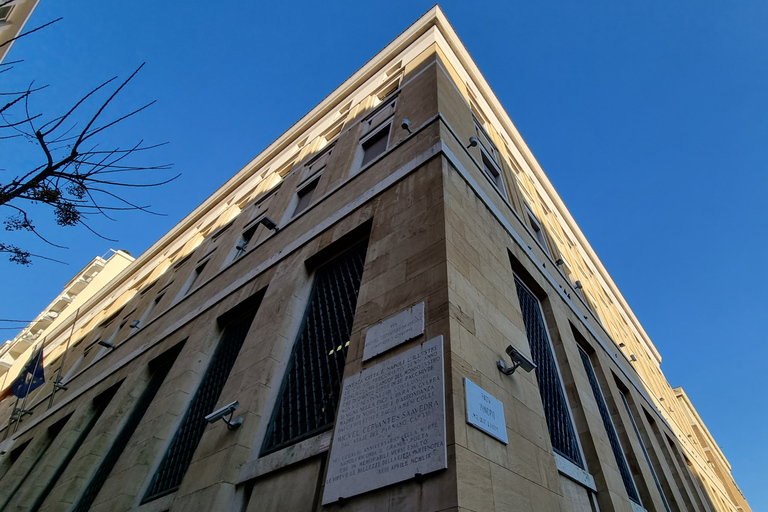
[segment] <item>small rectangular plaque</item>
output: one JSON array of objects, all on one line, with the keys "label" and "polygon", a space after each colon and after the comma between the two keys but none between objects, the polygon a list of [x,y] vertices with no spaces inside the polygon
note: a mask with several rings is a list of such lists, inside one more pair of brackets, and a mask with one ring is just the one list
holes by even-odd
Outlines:
[{"label": "small rectangular plaque", "polygon": [[406,341],[414,338],[424,333],[424,315],[425,303],[421,302],[379,323],[367,330],[363,356],[363,362],[392,348]]},{"label": "small rectangular plaque", "polygon": [[442,336],[438,336],[359,373],[345,379],[329,459],[323,498],[323,505],[412,478],[418,474],[426,474],[447,467],[443,342]]},{"label": "small rectangular plaque", "polygon": [[465,379],[466,409],[468,423],[505,444],[508,444],[508,439],[502,402],[489,394],[466,377]]}]

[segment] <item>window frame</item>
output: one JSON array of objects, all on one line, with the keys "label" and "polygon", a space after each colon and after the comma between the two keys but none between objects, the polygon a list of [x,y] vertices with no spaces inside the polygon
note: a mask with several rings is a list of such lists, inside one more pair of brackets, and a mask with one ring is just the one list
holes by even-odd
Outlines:
[{"label": "window frame", "polygon": [[[601,419],[604,425],[609,444],[611,444],[611,436],[613,436],[613,441],[617,444],[618,452],[612,448],[612,451],[616,460],[620,475],[629,499],[633,503],[641,507],[644,507],[639,487],[626,453],[626,447],[622,444],[616,424],[610,410],[608,401],[600,383],[595,365],[592,360],[590,352],[577,343],[577,348],[585,370],[591,373],[591,377],[587,375],[596,403],[600,412]],[[622,474],[622,469],[620,466],[619,455],[623,462],[624,468],[635,493],[636,499],[631,496],[625,480]],[[598,402],[598,398],[602,403],[602,408]],[[594,379],[594,388],[592,385],[592,379]],[[612,432],[609,431],[609,425],[612,430]],[[618,406],[614,405],[618,411]]]},{"label": "window frame", "polygon": [[484,175],[504,198],[508,198],[503,175],[500,167],[491,157],[485,149],[481,147],[481,163],[483,175]]},{"label": "window frame", "polygon": [[528,204],[525,204],[525,208],[534,237],[537,242],[547,254],[551,256],[552,253],[547,241],[543,226],[537,216],[533,212],[531,208]]},{"label": "window frame", "polygon": [[[589,474],[586,457],[582,445],[565,384],[556,352],[554,344],[551,338],[546,316],[539,297],[525,282],[522,276],[513,270],[514,281],[519,284],[535,299],[544,328],[543,330],[547,341],[557,374],[560,388],[566,407],[577,448],[581,459],[581,466],[577,463],[566,456],[560,453],[553,447],[553,453],[559,456],[564,460],[580,470]],[[527,335],[527,326],[525,332],[529,347],[532,351]],[[535,376],[537,387],[540,387],[537,375]],[[549,435],[549,424],[548,429]]]},{"label": "window frame", "polygon": [[200,278],[203,274],[207,265],[210,261],[210,257],[197,263],[177,295],[175,302],[178,302],[189,295],[203,284],[203,282],[199,282]]},{"label": "window frame", "polygon": [[[357,149],[353,174],[358,174],[378,161],[389,149],[389,140],[391,135],[394,116],[391,116],[375,127],[370,129],[367,134],[360,138]],[[386,138],[386,143],[383,150],[365,163],[366,150],[364,146],[367,142],[380,134],[386,130],[385,140]]]},{"label": "window frame", "polygon": [[[312,201],[315,197],[315,192],[322,176],[325,167],[322,167],[301,183],[297,188],[292,201],[292,211],[290,219],[295,218],[311,207]],[[303,196],[301,194],[311,188],[309,197],[306,204],[299,210]]]}]

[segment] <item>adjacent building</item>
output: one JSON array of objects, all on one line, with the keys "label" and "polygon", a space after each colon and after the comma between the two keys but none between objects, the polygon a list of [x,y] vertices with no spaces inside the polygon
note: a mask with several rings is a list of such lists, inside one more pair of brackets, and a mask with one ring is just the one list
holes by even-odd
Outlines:
[{"label": "adjacent building", "polygon": [[2,63],[14,42],[16,37],[20,35],[23,28],[29,18],[37,5],[39,0],[0,0],[0,46],[0,63]]},{"label": "adjacent building", "polygon": [[[671,387],[662,373],[660,355],[443,14],[436,6],[407,29],[146,251],[75,308],[73,304],[23,350],[31,357],[43,343],[46,384],[24,399],[6,398],[1,408],[0,510],[182,511],[191,510],[278,511],[750,511],[730,473],[729,464],[683,390]],[[30,358],[18,358],[16,377]]]}]

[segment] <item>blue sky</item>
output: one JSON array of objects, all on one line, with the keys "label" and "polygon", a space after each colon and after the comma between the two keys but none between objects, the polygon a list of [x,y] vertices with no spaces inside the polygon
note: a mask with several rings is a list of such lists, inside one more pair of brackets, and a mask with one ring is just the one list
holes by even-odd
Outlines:
[{"label": "blue sky", "polygon": [[[683,385],[733,467],[733,473],[754,510],[768,509],[766,425],[768,421],[764,365],[768,352],[761,329],[766,319],[768,266],[762,260],[768,224],[765,202],[768,162],[768,3],[763,1],[715,2],[559,2],[543,0],[535,2],[445,2],[440,5],[664,357],[662,369],[673,386]],[[65,20],[15,45],[8,58],[26,60],[4,76],[3,91],[35,81],[51,85],[32,106],[50,117],[75,101],[92,87],[115,74],[124,77],[144,61],[148,65],[116,102],[115,115],[155,99],[157,104],[108,135],[123,144],[139,141],[170,143],[152,155],[152,163],[172,162],[183,177],[163,189],[142,191],[141,199],[168,216],[119,215],[116,222],[93,220],[94,228],[119,242],[107,242],[82,229],[57,230],[41,214],[36,224],[55,241],[71,247],[66,252],[19,240],[41,253],[69,262],[69,266],[40,261],[27,268],[0,261],[3,276],[0,318],[33,319],[79,268],[114,246],[138,255],[431,6],[429,2],[270,3],[269,10],[243,1],[220,8],[209,2],[58,2],[42,0],[29,27],[62,16]],[[3,146],[3,167],[10,170],[31,161],[32,147]],[[5,330],[0,335],[10,339],[16,332]]]}]

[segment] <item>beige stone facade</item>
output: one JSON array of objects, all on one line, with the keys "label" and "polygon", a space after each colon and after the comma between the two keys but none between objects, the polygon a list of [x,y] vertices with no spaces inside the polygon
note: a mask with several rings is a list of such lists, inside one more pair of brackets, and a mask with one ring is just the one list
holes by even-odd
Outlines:
[{"label": "beige stone facade", "polygon": [[[0,510],[186,511],[191,510],[275,511],[750,511],[730,473],[730,467],[682,389],[672,389],[660,371],[661,357],[438,7],[417,21],[98,292],[49,331],[44,339],[46,383],[21,403],[9,398],[0,405],[4,422],[0,464]],[[322,505],[342,381],[438,336],[443,336],[446,468]],[[363,362],[366,334],[371,327],[423,301],[424,333]],[[502,403],[508,445],[467,424],[465,378]],[[537,364],[538,369],[505,375],[497,366],[509,345]],[[231,431],[223,420],[208,424],[202,417],[237,400],[242,426]],[[351,255],[362,248],[358,278]],[[30,411],[18,421],[13,406]]]}]

